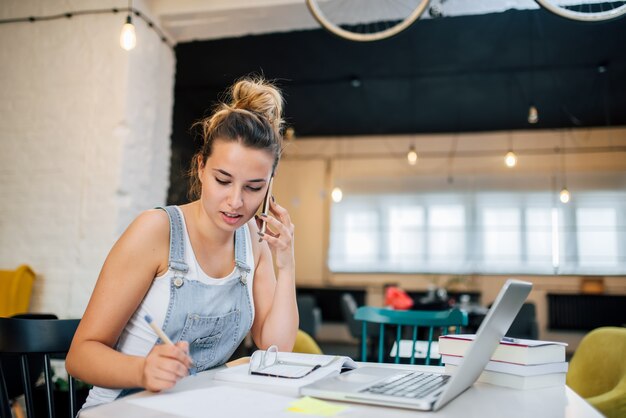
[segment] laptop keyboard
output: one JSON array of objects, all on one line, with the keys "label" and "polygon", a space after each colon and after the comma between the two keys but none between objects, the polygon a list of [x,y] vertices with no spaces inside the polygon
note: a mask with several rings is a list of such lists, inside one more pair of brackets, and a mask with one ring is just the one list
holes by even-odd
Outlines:
[{"label": "laptop keyboard", "polygon": [[363,392],[381,395],[402,397],[415,398],[421,398],[436,390],[445,384],[450,376],[440,374],[413,372],[415,373],[401,374],[395,375],[385,380],[367,388],[361,391]]}]

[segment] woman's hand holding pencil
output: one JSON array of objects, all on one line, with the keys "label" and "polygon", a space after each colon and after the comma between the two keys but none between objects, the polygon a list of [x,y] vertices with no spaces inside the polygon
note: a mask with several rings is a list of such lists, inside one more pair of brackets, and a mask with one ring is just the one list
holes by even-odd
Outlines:
[{"label": "woman's hand holding pencil", "polygon": [[193,371],[193,362],[189,354],[189,346],[187,341],[181,341],[175,344],[167,337],[159,327],[155,325],[150,316],[146,314],[145,319],[151,327],[163,342],[154,346],[143,362],[142,381],[143,387],[148,390],[156,392],[173,387],[180,379],[188,375],[191,368]]}]

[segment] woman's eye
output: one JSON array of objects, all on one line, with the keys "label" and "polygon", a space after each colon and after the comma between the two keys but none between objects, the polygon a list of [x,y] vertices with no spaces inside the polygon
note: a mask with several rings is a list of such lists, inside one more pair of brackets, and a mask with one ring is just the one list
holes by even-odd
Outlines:
[{"label": "woman's eye", "polygon": [[248,186],[248,189],[255,192],[262,190],[262,187],[260,187]]},{"label": "woman's eye", "polygon": [[225,180],[222,180],[218,178],[215,178],[216,182],[222,185],[226,185],[229,184],[229,181]]}]

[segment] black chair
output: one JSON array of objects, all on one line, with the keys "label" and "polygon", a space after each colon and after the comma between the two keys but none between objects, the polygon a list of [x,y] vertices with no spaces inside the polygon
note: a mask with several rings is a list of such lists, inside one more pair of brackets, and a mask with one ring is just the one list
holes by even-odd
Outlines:
[{"label": "black chair", "polygon": [[299,324],[299,329],[303,330],[313,338],[315,339],[322,320],[321,310],[317,305],[315,297],[308,295],[297,295],[297,303],[299,314],[300,323]]},{"label": "black chair", "polygon": [[[6,384],[7,394],[9,399],[15,399],[24,394],[21,366],[20,362],[16,355],[0,355],[0,363]],[[31,355],[29,358],[29,374],[31,381],[36,381],[44,370],[44,363],[42,355]],[[56,315],[52,314],[38,313],[30,313],[26,314],[16,314],[10,318],[33,319],[59,319]]]},{"label": "black chair", "polygon": [[[515,338],[537,340],[539,335],[538,324],[536,316],[536,308],[534,303],[530,302],[527,302],[523,304],[505,335],[508,337]],[[491,308],[492,304],[489,304],[488,307]]]},{"label": "black chair", "polygon": [[[52,374],[50,363],[50,357],[54,354],[67,354],[79,320],[0,318],[0,417],[5,418],[11,418],[10,399],[8,389],[15,386],[13,381],[8,382],[5,377],[4,366],[10,369],[12,364],[19,364],[25,399],[27,417],[32,418],[36,417],[35,406],[39,412],[42,407],[46,408],[46,416],[51,418],[55,417]],[[45,401],[45,405],[35,402],[36,380],[31,377],[32,369],[29,365],[38,358],[42,359],[43,363]],[[71,418],[76,415],[76,399],[75,379],[69,376],[69,411]]]},{"label": "black chair", "polygon": [[358,307],[356,302],[353,296],[349,293],[343,293],[341,297],[341,302],[340,302],[342,314],[344,320],[352,337],[360,340],[362,331],[361,323],[354,318],[354,316]]},{"label": "black chair", "polygon": [[536,311],[535,304],[531,302],[524,303],[510,327],[506,334],[506,336],[514,338],[529,339],[535,340],[538,339],[538,324],[536,316]]},{"label": "black chair", "polygon": [[[340,302],[342,314],[344,320],[352,337],[359,341],[359,347],[362,347],[363,343],[362,336],[362,322],[354,318],[358,307],[357,303],[352,294],[346,292],[342,294]],[[376,361],[378,351],[376,342],[379,336],[379,327],[374,324],[367,324],[367,336],[366,341],[368,357],[368,361]]]}]

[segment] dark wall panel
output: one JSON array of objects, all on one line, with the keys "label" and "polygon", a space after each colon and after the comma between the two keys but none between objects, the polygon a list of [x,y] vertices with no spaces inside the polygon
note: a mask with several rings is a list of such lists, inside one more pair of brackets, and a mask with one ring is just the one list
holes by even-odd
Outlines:
[{"label": "dark wall panel", "polygon": [[[285,94],[287,123],[294,127],[299,138],[324,135],[357,135],[479,131],[615,125],[626,125],[626,49],[623,44],[626,34],[626,19],[602,23],[582,23],[559,18],[542,10],[511,11],[503,13],[417,21],[409,29],[392,39],[371,43],[356,43],[337,38],[322,30],[311,30],[180,44],[176,47],[177,65],[175,93],[170,203],[185,202],[186,182],[183,174],[197,145],[189,131],[190,125],[209,111],[224,90],[236,79],[252,72],[263,73],[267,78],[277,79]],[[526,117],[531,100],[540,109],[540,123],[529,126]]]}]

